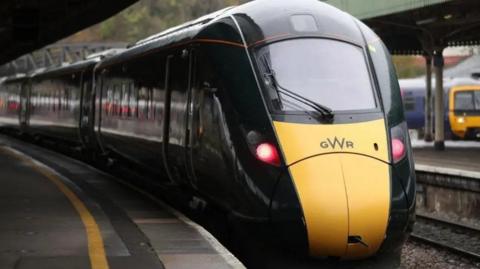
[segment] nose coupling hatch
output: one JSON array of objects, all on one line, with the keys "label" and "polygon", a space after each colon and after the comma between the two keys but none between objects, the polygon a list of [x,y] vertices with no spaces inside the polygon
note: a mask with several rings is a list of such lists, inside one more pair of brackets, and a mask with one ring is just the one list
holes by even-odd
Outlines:
[{"label": "nose coupling hatch", "polygon": [[348,244],[360,244],[368,248],[368,246],[362,239],[362,237],[357,235],[358,236],[348,236]]}]

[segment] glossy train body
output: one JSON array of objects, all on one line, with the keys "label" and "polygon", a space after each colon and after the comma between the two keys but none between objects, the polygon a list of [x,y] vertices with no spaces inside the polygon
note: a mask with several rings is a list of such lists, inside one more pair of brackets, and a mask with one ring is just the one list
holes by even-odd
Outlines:
[{"label": "glossy train body", "polygon": [[362,23],[349,15],[319,1],[302,0],[298,1],[257,1],[211,14],[138,42],[126,50],[110,57],[94,58],[70,65],[37,72],[24,77],[8,78],[1,86],[2,109],[0,117],[3,128],[17,130],[34,137],[49,137],[99,156],[108,156],[157,175],[159,184],[173,185],[193,193],[224,209],[234,221],[267,225],[274,238],[284,246],[315,257],[364,258],[380,253],[397,251],[408,234],[414,219],[415,179],[410,146],[397,79],[387,50],[377,36]]}]

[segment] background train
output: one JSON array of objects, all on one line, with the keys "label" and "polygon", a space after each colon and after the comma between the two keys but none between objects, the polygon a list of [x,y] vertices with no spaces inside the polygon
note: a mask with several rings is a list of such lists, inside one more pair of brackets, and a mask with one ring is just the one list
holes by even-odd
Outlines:
[{"label": "background train", "polygon": [[[446,138],[453,139],[480,139],[480,80],[470,77],[459,77],[455,78],[446,78],[444,81],[444,98],[445,112],[444,116],[445,132]],[[400,80],[400,84],[407,122],[408,128],[416,130],[421,134],[423,134],[425,123],[425,78],[416,78],[414,79],[404,79]],[[431,84],[435,86],[435,79]],[[432,90],[432,96],[434,96],[434,90]],[[434,108],[432,103],[432,113]]]},{"label": "background train", "polygon": [[413,226],[415,202],[415,176],[409,139],[396,75],[387,49],[371,30],[351,16],[317,0],[295,1],[255,1],[238,7],[228,8],[184,24],[138,42],[122,52],[102,57],[92,57],[84,61],[7,79],[1,84],[0,95],[2,102],[0,120],[2,127],[38,139],[50,139],[78,150],[99,163],[106,158],[154,175],[158,184],[180,189],[224,210],[234,228],[242,223],[283,246],[312,257],[364,258],[381,253],[399,256],[401,246]]}]

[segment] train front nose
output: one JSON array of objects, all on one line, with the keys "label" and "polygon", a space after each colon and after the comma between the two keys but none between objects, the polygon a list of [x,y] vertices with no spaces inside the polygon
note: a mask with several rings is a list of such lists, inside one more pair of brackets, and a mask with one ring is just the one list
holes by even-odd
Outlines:
[{"label": "train front nose", "polygon": [[389,205],[389,172],[388,165],[372,158],[360,155],[344,153],[336,153],[312,157],[292,165],[289,169],[295,185],[303,211],[308,239],[310,256],[332,256],[346,258],[360,258],[372,255],[378,250],[385,236],[388,221]]},{"label": "train front nose", "polygon": [[310,125],[275,122],[275,126],[292,182],[295,188],[303,214],[307,237],[309,254],[314,257],[339,257],[343,259],[356,259],[370,256],[376,253],[380,247],[385,237],[389,217],[390,197],[390,170],[388,162],[388,145],[383,119],[371,122],[339,125]]}]

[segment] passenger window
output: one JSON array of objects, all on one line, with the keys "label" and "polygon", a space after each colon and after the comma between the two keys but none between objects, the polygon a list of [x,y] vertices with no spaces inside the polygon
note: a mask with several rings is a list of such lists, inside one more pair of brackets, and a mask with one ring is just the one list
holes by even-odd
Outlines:
[{"label": "passenger window", "polygon": [[64,111],[68,111],[70,108],[70,93],[73,92],[73,89],[69,88],[65,88],[63,104],[63,109]]},{"label": "passenger window", "polygon": [[147,119],[148,117],[148,99],[149,95],[148,90],[146,87],[141,87],[138,94],[139,95],[138,98],[139,99],[138,106],[138,110],[139,116],[137,116],[141,119]]},{"label": "passenger window", "polygon": [[129,89],[125,83],[122,83],[122,92],[121,111],[121,116],[124,117],[128,117],[129,105]]},{"label": "passenger window", "polygon": [[112,90],[111,86],[108,86],[106,91],[107,95],[104,106],[104,110],[106,115],[108,116],[112,116],[113,114],[113,88]]},{"label": "passenger window", "polygon": [[116,116],[120,116],[121,112],[120,108],[121,99],[121,95],[120,88],[116,85],[113,86],[114,96],[114,103],[113,108],[115,117]]},{"label": "passenger window", "polygon": [[59,96],[58,89],[56,89],[56,85],[53,85],[52,97],[51,101],[53,109],[53,111],[58,111],[59,105]]},{"label": "passenger window", "polygon": [[130,92],[129,109],[129,116],[133,118],[134,117],[138,117],[137,108],[138,105],[137,92],[135,88],[133,83],[130,83],[129,88],[130,88]]},{"label": "passenger window", "polygon": [[148,90],[148,106],[149,104],[148,111],[148,119],[151,120],[155,119],[154,105],[153,96],[153,90],[154,89],[150,88]]},{"label": "passenger window", "polygon": [[161,120],[163,116],[162,113],[163,97],[161,89],[155,88],[153,90],[153,102],[154,118],[158,120]]}]

